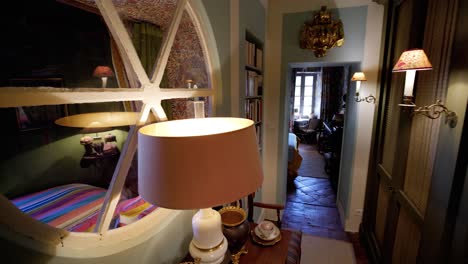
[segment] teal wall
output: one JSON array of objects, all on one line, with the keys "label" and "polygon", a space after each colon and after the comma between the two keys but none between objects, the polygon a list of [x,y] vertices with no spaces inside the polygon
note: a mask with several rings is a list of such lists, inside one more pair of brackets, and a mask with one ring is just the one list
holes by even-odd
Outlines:
[{"label": "teal wall", "polygon": [[[352,183],[352,172],[355,149],[354,145],[358,130],[356,121],[357,113],[357,104],[354,100],[354,96],[356,87],[356,82],[350,82],[346,104],[345,119],[345,125],[343,133],[343,141],[340,167],[338,191],[337,189],[339,203],[343,206],[344,214],[348,216],[350,199],[350,194]],[[350,64],[350,73],[352,74],[357,71],[361,70],[359,65],[355,64]]]},{"label": "teal wall", "polygon": [[311,50],[301,49],[299,45],[299,40],[300,32],[304,23],[312,18],[312,14],[318,10],[308,12],[294,13],[287,14],[283,16],[283,25],[282,56],[284,63],[301,62],[352,62],[361,61],[363,57],[363,52],[365,35],[367,11],[367,5],[360,7],[355,7],[335,9],[330,9],[333,19],[341,19],[343,25],[345,37],[344,44],[340,47],[333,48],[327,52],[327,55],[321,58],[316,58]]},{"label": "teal wall", "polygon": [[[245,36],[245,31],[247,30],[255,36],[263,43],[265,42],[265,10],[259,0],[240,0],[239,3],[239,20],[240,40],[243,47]],[[241,58],[245,58],[244,53],[241,52]],[[246,64],[240,63],[244,66]]]},{"label": "teal wall", "polygon": [[231,47],[230,40],[230,8],[229,1],[209,0],[202,0],[206,12],[210,20],[217,46],[221,69],[222,81],[222,103],[217,110],[217,116],[230,116],[231,104],[230,98],[231,90],[231,56],[230,51]]},{"label": "teal wall", "polygon": [[[365,35],[367,14],[367,6],[354,7],[335,9],[330,9],[333,19],[341,19],[344,28],[345,36],[344,44],[340,47],[336,47],[328,51],[327,55],[321,58],[316,58],[311,50],[305,50],[300,48],[299,43],[299,38],[301,29],[304,22],[311,19],[313,13],[319,10],[313,10],[306,12],[284,14],[283,18],[282,53],[281,52],[282,61],[281,98],[285,98],[284,103],[279,111],[280,118],[280,122],[279,126],[284,128],[280,137],[284,140],[281,142],[287,142],[289,111],[289,97],[291,89],[289,80],[291,79],[290,72],[292,67],[321,67],[341,65],[351,65],[350,72],[355,72],[357,66],[363,60]],[[342,168],[338,190],[340,201],[346,212],[349,201],[349,193],[351,186],[351,171],[353,159],[354,146],[346,145],[350,142],[354,142],[357,130],[355,121],[357,116],[355,103],[349,95],[347,98],[347,109],[343,134],[343,146],[346,146],[346,151],[342,152],[341,164]],[[287,143],[278,145],[281,160],[278,164],[278,171],[282,171],[286,172],[287,160]],[[277,196],[279,200],[286,195],[286,178],[277,178],[278,192]],[[352,91],[348,91],[348,95],[353,93],[355,87],[354,84],[349,86]]]}]

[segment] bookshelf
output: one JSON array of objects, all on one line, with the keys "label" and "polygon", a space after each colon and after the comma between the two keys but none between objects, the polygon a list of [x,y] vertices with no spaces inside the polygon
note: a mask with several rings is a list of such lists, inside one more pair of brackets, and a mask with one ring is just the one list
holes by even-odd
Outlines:
[{"label": "bookshelf", "polygon": [[257,135],[257,140],[260,150],[262,149],[262,137],[263,133],[262,129],[263,125],[263,55],[263,44],[252,34],[246,31],[245,46],[245,95],[243,99],[244,107],[244,117],[254,121]]}]

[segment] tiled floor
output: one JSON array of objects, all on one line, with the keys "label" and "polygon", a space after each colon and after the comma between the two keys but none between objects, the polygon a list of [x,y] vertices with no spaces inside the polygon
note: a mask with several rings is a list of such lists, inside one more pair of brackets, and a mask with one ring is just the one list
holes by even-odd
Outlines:
[{"label": "tiled floor", "polygon": [[317,152],[315,145],[309,145],[301,144],[299,151],[303,158],[303,162],[299,171],[299,176],[295,178],[294,182],[288,185],[287,200],[283,216],[283,226],[300,230],[305,234],[328,238],[345,241],[353,243],[357,263],[362,264],[368,263],[357,238],[358,234],[349,234],[344,231],[336,204],[336,196],[324,170],[324,163],[323,156]]},{"label": "tiled floor", "polygon": [[294,186],[288,190],[288,196],[286,206],[283,217],[283,226],[300,230],[306,234],[348,241],[348,238],[342,226],[339,214],[335,204],[336,197],[332,190],[328,179],[297,176],[294,182]]}]

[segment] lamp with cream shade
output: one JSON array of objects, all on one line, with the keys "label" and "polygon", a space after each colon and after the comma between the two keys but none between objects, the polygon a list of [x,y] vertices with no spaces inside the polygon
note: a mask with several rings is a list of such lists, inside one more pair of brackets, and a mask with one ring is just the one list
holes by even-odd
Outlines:
[{"label": "lamp with cream shade", "polygon": [[395,65],[392,71],[395,72],[406,72],[405,79],[404,93],[403,102],[403,106],[410,106],[413,102],[413,90],[416,72],[420,70],[432,70],[432,66],[423,49],[411,49],[410,50],[404,51]]},{"label": "lamp with cream shade", "polygon": [[228,244],[222,232],[221,218],[218,212],[211,209],[212,207],[232,202],[247,196],[260,188],[263,178],[260,158],[253,121],[240,118],[201,118],[170,121],[153,124],[140,128],[138,138],[138,178],[139,194],[147,201],[161,207],[172,209],[200,209],[193,217],[192,221],[193,235],[189,250],[192,257],[201,259],[201,263],[221,263],[226,253]]},{"label": "lamp with cream shade", "polygon": [[[401,106],[413,109],[417,106],[414,103],[413,96],[414,80],[415,82],[416,71],[425,70],[432,70],[432,65],[423,49],[410,49],[403,52],[392,70],[394,72],[406,72],[403,100],[403,104],[398,104]],[[452,128],[456,126],[458,118],[455,112],[451,111],[443,104],[441,100],[437,100],[435,104],[419,107],[411,111],[414,114],[421,114],[431,119],[438,119],[443,112],[446,118],[444,122]]]}]

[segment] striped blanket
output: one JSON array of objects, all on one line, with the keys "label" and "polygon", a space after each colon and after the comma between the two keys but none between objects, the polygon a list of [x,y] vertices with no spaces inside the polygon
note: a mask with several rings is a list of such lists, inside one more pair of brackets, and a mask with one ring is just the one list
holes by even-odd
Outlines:
[{"label": "striped blanket", "polygon": [[[13,199],[12,203],[22,211],[37,220],[55,227],[75,232],[92,232],[97,221],[98,215],[103,203],[105,195],[107,190],[102,188],[84,184],[70,184],[52,188],[39,192]],[[140,196],[128,200],[120,201],[115,211],[112,227],[116,227],[119,223],[118,216],[122,213],[124,214],[131,210],[133,214],[137,214],[136,218],[141,218],[140,212],[143,216],[148,213],[144,211],[150,207],[156,208],[153,206],[140,206],[146,202]],[[135,210],[139,205],[141,210]]]}]

